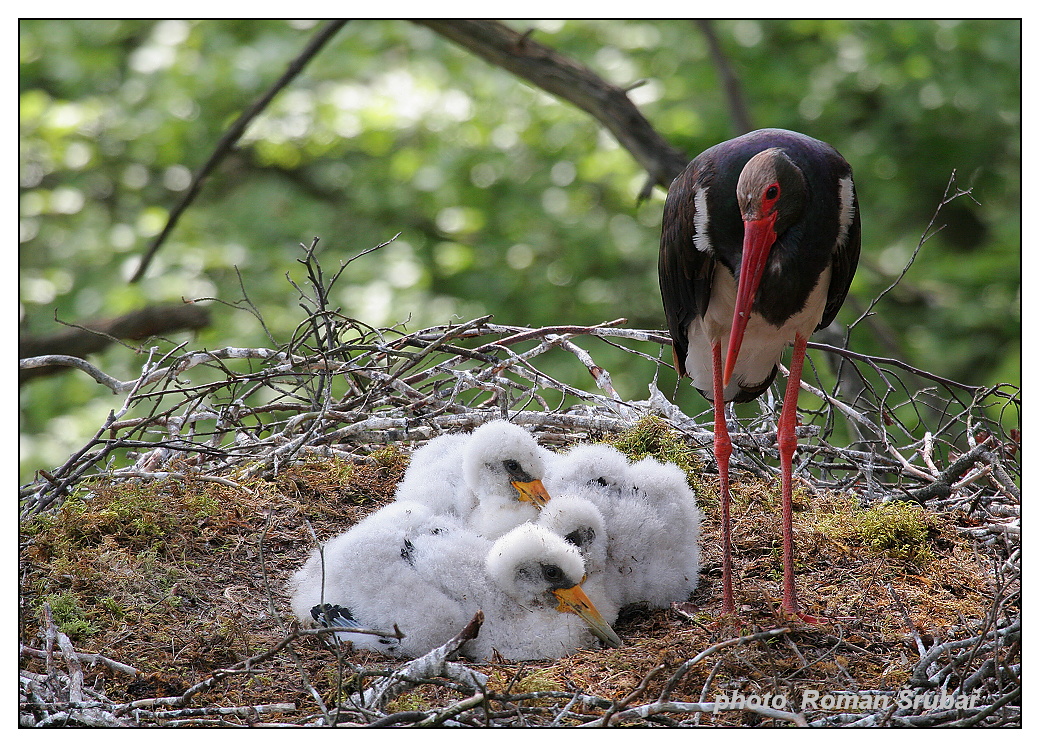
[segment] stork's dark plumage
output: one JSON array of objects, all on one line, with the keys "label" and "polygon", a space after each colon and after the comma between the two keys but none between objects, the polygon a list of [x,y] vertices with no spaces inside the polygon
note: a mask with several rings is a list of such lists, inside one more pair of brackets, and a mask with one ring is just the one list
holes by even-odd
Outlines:
[{"label": "stork's dark plumage", "polygon": [[662,296],[678,374],[690,376],[701,393],[715,404],[715,452],[722,486],[723,578],[723,613],[733,613],[729,502],[729,462],[731,443],[726,425],[725,402],[747,402],[761,395],[774,380],[783,348],[794,343],[788,383],[778,426],[778,442],[783,480],[783,612],[812,620],[799,612],[794,586],[791,526],[791,464],[796,444],[795,432],[797,399],[806,342],[811,333],[830,324],[847,295],[860,252],[860,218],[850,165],[832,146],[799,133],[766,128],[723,142],[701,153],[671,184],[664,210],[659,265]]}]

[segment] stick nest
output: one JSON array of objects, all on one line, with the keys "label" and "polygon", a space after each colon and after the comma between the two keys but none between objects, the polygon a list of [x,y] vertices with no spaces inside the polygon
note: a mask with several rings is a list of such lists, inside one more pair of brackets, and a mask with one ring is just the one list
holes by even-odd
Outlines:
[{"label": "stick nest", "polygon": [[[592,339],[641,364],[666,367],[668,337],[659,331],[626,329],[621,319],[599,325],[531,328],[494,324],[489,317],[414,331],[374,328],[335,312],[327,301],[340,272],[326,278],[311,245],[302,261],[308,283],[297,287],[306,317],[288,343],[270,348],[149,351],[140,378],[124,383],[80,366],[126,399],[78,453],[20,490],[20,718],[22,725],[371,725],[386,726],[805,725],[1020,725],[1021,713],[1021,583],[1019,391],[1008,385],[971,388],[887,359],[816,345],[844,369],[836,380],[817,370],[804,385],[794,514],[797,581],[803,608],[833,621],[815,628],[776,618],[780,593],[779,493],[773,396],[739,414],[734,439],[734,533],[737,621],[720,621],[718,500],[709,411],[687,416],[658,391],[656,374],[643,401],[624,400],[587,348]],[[625,608],[616,625],[623,648],[580,652],[555,661],[469,665],[455,660],[459,639],[412,663],[328,644],[322,635],[299,629],[288,610],[284,584],[312,548],[390,501],[412,451],[432,438],[505,417],[528,428],[548,449],[606,440],[635,458],[651,455],[684,468],[704,510],[702,580],[693,598],[663,610]],[[588,388],[563,382],[545,371],[549,351],[563,351],[589,370]],[[725,695],[740,707],[717,709]],[[806,691],[833,698],[805,701]]]}]

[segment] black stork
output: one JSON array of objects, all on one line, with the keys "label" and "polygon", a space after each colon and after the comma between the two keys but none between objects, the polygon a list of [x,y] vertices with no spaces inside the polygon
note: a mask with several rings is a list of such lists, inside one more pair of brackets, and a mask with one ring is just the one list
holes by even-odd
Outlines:
[{"label": "black stork", "polygon": [[830,324],[845,298],[857,265],[860,249],[860,217],[850,164],[829,144],[789,130],[764,128],[716,145],[697,156],[671,184],[664,208],[659,263],[660,286],[678,374],[687,377],[714,406],[714,448],[721,484],[723,552],[723,614],[734,614],[729,505],[729,463],[732,447],[726,423],[725,402],[749,402],[764,393],[775,378],[781,355],[788,343],[794,346],[777,434],[782,476],[783,568],[782,613],[813,623],[817,620],[799,611],[794,582],[792,524],[792,460],[796,445],[797,400],[807,339],[813,332]]}]

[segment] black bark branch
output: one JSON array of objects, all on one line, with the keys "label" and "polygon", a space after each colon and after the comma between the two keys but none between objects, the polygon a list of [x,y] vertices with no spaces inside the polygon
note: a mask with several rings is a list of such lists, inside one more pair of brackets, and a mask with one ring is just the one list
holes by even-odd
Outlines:
[{"label": "black bark branch", "polygon": [[[61,372],[71,366],[81,368],[100,382],[109,385],[80,363],[57,358],[80,359],[102,351],[119,340],[140,340],[181,331],[194,331],[210,326],[210,313],[206,307],[193,304],[171,304],[145,307],[115,318],[79,323],[53,335],[24,335],[19,340],[19,358],[23,363],[19,375],[19,385],[32,379]],[[25,360],[52,356],[54,365],[26,366]]]},{"label": "black bark branch", "polygon": [[705,19],[694,21],[706,38],[713,63],[717,71],[725,93],[736,135],[747,133],[754,129],[744,98],[741,84],[722,49],[721,45],[711,20]]},{"label": "black bark branch", "polygon": [[493,65],[499,66],[535,86],[587,112],[607,128],[621,144],[649,174],[653,182],[667,189],[674,177],[684,169],[690,160],[688,156],[670,144],[654,128],[627,96],[624,90],[607,82],[587,67],[547,46],[541,44],[497,21],[424,19],[415,21],[474,53]]}]

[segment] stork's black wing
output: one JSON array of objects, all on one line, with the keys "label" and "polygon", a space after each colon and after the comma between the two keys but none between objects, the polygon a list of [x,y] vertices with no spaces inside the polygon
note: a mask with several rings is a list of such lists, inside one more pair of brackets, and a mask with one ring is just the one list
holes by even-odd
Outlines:
[{"label": "stork's black wing", "polygon": [[[714,253],[697,249],[696,236],[698,226],[696,197],[699,189],[705,189],[711,181],[712,171],[702,159],[697,158],[671,183],[664,208],[659,259],[659,280],[667,326],[673,342],[674,365],[680,377],[687,375],[685,364],[688,346],[687,327],[692,320],[704,314],[708,306],[715,263]],[[701,246],[708,247],[706,236]],[[701,225],[707,225],[703,219]]]}]

